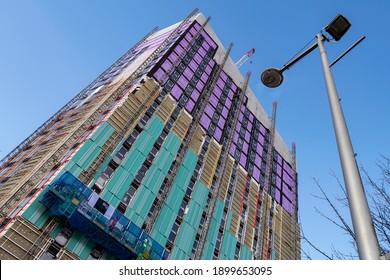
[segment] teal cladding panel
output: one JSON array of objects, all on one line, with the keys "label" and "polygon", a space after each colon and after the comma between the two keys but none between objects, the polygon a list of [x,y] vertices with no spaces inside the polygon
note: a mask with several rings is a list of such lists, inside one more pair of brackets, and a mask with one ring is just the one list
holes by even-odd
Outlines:
[{"label": "teal cladding panel", "polygon": [[211,242],[206,241],[204,246],[203,253],[201,259],[204,260],[212,260],[215,246],[210,243]]},{"label": "teal cladding panel", "polygon": [[190,202],[190,203],[188,212],[185,218],[185,222],[186,221],[195,228],[198,228],[202,215],[203,211],[204,208],[200,206],[196,203],[192,203],[193,201]]},{"label": "teal cladding panel", "polygon": [[99,147],[103,147],[106,142],[115,130],[107,121],[104,121],[99,127],[93,134],[90,138],[92,141],[96,143]]},{"label": "teal cladding panel", "polygon": [[[177,215],[170,207],[165,204],[164,204],[162,209],[159,215],[158,216],[156,223],[153,228],[151,236],[153,237],[157,235],[157,233],[159,233],[163,235],[166,239],[168,238],[174,223]],[[165,244],[166,240],[165,241],[165,242],[159,244]]]},{"label": "teal cladding panel", "polygon": [[66,248],[78,256],[82,259],[86,260],[88,256],[92,250],[94,246],[94,244],[88,237],[83,234],[79,232],[76,232],[72,237],[68,243],[67,242]]},{"label": "teal cladding panel", "polygon": [[209,190],[205,185],[198,180],[195,185],[194,190],[191,196],[192,196],[192,200],[196,202],[198,204],[203,208],[205,207],[207,201]]},{"label": "teal cladding panel", "polygon": [[234,237],[230,232],[230,231],[225,230],[223,238],[223,240],[221,248],[221,253],[226,255],[227,259],[232,260],[234,259],[235,250],[237,241],[237,238]]},{"label": "teal cladding panel", "polygon": [[166,174],[162,173],[160,169],[159,169],[154,165],[152,165],[146,174],[144,179],[142,183],[144,185],[153,193],[157,195],[162,184],[166,176]]},{"label": "teal cladding panel", "polygon": [[175,242],[175,247],[177,247],[184,252],[189,256],[191,253],[195,239],[197,231],[196,229],[189,224],[187,222],[183,221],[178,235]]},{"label": "teal cladding panel", "polygon": [[252,260],[252,253],[246,246],[242,245],[241,248],[240,252],[240,256],[239,259],[242,260]]},{"label": "teal cladding panel", "polygon": [[176,213],[178,213],[179,210],[183,199],[184,197],[185,192],[179,188],[175,188],[173,186],[169,193],[167,198],[165,204],[169,205],[170,208]]},{"label": "teal cladding panel", "polygon": [[126,170],[121,166],[119,166],[112,177],[104,190],[102,196],[104,200],[105,198],[105,193],[110,192],[120,198],[124,196],[134,178],[134,176],[132,175]]},{"label": "teal cladding panel", "polygon": [[170,256],[169,259],[174,260],[187,260],[189,259],[189,255],[188,255],[177,247],[174,247]]},{"label": "teal cladding panel", "polygon": [[147,124],[145,128],[151,136],[155,142],[161,133],[165,125],[159,118],[154,115],[153,115]]}]

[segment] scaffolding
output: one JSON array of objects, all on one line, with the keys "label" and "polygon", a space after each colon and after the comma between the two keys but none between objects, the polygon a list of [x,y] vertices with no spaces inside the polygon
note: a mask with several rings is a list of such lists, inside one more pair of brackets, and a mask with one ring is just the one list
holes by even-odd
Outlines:
[{"label": "scaffolding", "polygon": [[[233,165],[228,159],[229,152],[232,144],[235,130],[239,117],[239,113],[236,113],[233,118],[229,124],[230,128],[230,132],[228,135],[227,141],[220,158],[221,166],[219,170],[215,184],[216,189],[212,191],[212,194],[206,216],[205,223],[202,230],[202,234],[200,234],[200,238],[199,243],[197,247],[195,255],[195,259],[200,259],[203,251],[206,240],[207,234],[215,209],[216,202],[218,197],[225,196],[227,189],[228,184],[224,183],[225,188],[219,187],[224,180],[226,181],[225,174],[229,172],[233,167]],[[244,84],[243,89],[236,98],[236,112],[239,112],[243,103],[244,98],[251,74],[252,73],[248,72]]]},{"label": "scaffolding", "polygon": [[196,131],[209,100],[212,92],[215,86],[219,76],[226,62],[230,52],[233,45],[231,42],[228,49],[224,55],[223,59],[220,66],[217,65],[211,76],[208,83],[205,88],[205,92],[201,94],[203,98],[199,108],[195,114],[192,122],[188,132],[182,144],[183,148],[179,152],[175,160],[173,168],[167,177],[167,180],[154,210],[145,222],[145,231],[150,233],[161,209],[165,201],[173,183],[176,174],[185,156],[185,154],[193,138],[197,137],[195,133]]},{"label": "scaffolding", "polygon": [[66,172],[50,186],[40,200],[50,211],[51,216],[61,217],[66,219],[73,229],[77,230],[88,236],[92,241],[101,246],[106,250],[119,259],[135,259],[141,256],[145,259],[160,260],[168,259],[168,251],[121,213],[100,198],[96,199],[96,195],[79,180],[70,173]]}]

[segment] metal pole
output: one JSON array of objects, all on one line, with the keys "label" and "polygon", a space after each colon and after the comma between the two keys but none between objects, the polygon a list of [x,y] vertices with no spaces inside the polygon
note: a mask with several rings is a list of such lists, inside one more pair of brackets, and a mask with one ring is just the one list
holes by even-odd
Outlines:
[{"label": "metal pole", "polygon": [[361,260],[378,260],[380,257],[380,251],[376,234],[373,224],[358,168],[347,128],[332,74],[330,69],[328,60],[323,41],[323,36],[318,33],[317,38],[327,90],[330,107],[342,169],[350,210],[359,257]]}]

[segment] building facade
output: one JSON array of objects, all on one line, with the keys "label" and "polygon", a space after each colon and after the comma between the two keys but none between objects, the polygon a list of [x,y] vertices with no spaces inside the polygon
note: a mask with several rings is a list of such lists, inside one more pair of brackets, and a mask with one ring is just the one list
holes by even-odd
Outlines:
[{"label": "building facade", "polygon": [[230,47],[226,50],[203,15],[194,12],[183,21],[160,31],[153,30],[2,160],[0,170],[0,213],[1,217],[0,259],[300,259],[299,227],[297,219],[297,176],[294,158],[248,86],[249,75],[244,79],[229,56]]}]

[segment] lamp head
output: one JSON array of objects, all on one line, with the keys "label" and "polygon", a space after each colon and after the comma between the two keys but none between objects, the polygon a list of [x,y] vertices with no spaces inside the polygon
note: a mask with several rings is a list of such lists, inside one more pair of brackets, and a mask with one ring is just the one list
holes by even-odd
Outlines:
[{"label": "lamp head", "polygon": [[351,24],[342,14],[338,14],[325,28],[325,31],[331,35],[334,39],[336,41],[340,40],[342,36],[346,33],[351,26]]},{"label": "lamp head", "polygon": [[273,88],[278,87],[283,81],[283,76],[281,71],[277,69],[273,68],[269,68],[265,70],[264,70],[262,74],[261,75],[261,80],[264,85],[268,87]]}]

